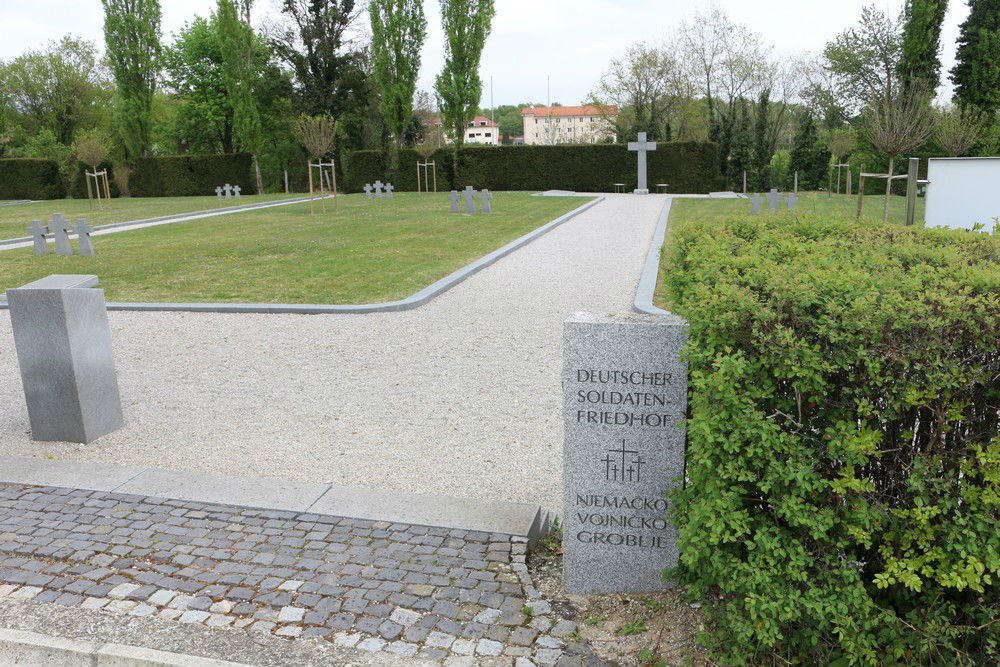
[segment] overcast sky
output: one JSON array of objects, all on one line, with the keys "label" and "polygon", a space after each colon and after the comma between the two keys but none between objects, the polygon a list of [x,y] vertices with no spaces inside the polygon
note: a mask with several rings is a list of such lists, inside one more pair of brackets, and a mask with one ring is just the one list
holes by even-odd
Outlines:
[{"label": "overcast sky", "polygon": [[[485,83],[482,107],[490,106],[490,80],[492,76],[495,105],[545,101],[547,76],[551,75],[551,100],[565,104],[578,104],[585,98],[613,57],[619,56],[634,41],[659,41],[680,22],[709,7],[707,0],[496,0],[496,18],[483,55],[481,74]],[[835,34],[856,23],[862,6],[873,0],[774,0],[751,2],[744,0],[714,0],[733,20],[763,34],[779,54],[820,51]],[[0,0],[0,59],[10,60],[26,50],[42,48],[46,42],[70,33],[103,44],[100,0]],[[430,90],[443,61],[443,38],[439,23],[437,0],[424,1],[430,30],[423,52],[419,88]],[[208,15],[216,3],[212,0],[162,0],[164,41],[195,15]],[[950,89],[946,74],[953,64],[958,27],[969,12],[964,0],[951,0],[942,36],[942,78]],[[256,0],[253,21],[258,27],[276,13],[277,0]],[[876,7],[898,14],[903,0],[874,0]]]}]

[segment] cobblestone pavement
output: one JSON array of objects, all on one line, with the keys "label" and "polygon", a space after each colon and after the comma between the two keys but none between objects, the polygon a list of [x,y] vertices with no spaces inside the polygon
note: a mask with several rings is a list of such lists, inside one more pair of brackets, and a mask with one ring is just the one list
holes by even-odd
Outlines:
[{"label": "cobblestone pavement", "polygon": [[313,637],[369,652],[385,652],[434,660],[448,667],[491,666],[519,667],[603,665],[577,637],[575,623],[558,618],[533,586],[525,564],[526,543],[510,536],[289,512],[259,510],[71,489],[0,484],[0,596],[140,617],[155,617],[213,627],[233,627],[294,640]]}]

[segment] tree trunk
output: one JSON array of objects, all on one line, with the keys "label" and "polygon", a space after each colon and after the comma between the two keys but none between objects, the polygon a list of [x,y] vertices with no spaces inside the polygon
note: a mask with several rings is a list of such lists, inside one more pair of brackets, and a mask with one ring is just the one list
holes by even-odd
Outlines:
[{"label": "tree trunk", "polygon": [[885,196],[883,218],[883,222],[887,224],[889,209],[889,199],[891,191],[891,185],[892,181],[891,177],[893,174],[895,155],[889,155],[888,175]]},{"label": "tree trunk", "polygon": [[262,179],[262,175],[259,163],[258,155],[255,151],[253,154],[253,158],[255,170],[257,191],[258,194],[264,194],[264,191]]}]

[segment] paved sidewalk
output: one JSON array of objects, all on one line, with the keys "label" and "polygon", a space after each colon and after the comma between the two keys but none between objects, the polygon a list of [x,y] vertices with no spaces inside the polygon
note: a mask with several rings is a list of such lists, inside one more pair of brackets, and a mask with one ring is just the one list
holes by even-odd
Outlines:
[{"label": "paved sidewalk", "polygon": [[300,640],[311,637],[368,653],[417,658],[450,667],[555,665],[562,667],[603,664],[575,636],[575,624],[557,617],[532,585],[525,563],[526,543],[510,536],[289,512],[260,510],[63,488],[0,484],[0,598],[46,602],[65,607],[216,628],[243,629],[246,633]]}]

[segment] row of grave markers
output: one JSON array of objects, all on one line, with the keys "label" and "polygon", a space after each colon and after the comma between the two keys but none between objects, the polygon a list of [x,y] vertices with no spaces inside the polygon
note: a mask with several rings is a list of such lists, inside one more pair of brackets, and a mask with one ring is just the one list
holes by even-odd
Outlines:
[{"label": "row of grave markers", "polygon": [[755,193],[750,199],[753,207],[752,212],[753,216],[759,214],[764,200],[768,200],[768,211],[774,211],[779,210],[779,205],[783,200],[787,205],[788,209],[795,210],[795,205],[800,199],[794,194],[784,195],[778,192],[777,189],[772,188],[770,192],[763,197],[759,193]]},{"label": "row of grave markers", "polygon": [[[48,224],[48,233],[52,234],[55,244],[55,253],[62,255],[72,255],[72,248],[69,237],[70,224],[61,213],[54,213],[52,219]],[[77,234],[79,242],[78,255],[83,256],[94,256],[95,254],[90,235],[93,230],[87,223],[85,219],[79,219],[72,231]],[[46,227],[36,220],[32,224],[28,231],[32,235],[35,255],[43,255],[49,252],[46,237]]]},{"label": "row of grave markers", "polygon": [[383,184],[380,180],[375,182],[374,187],[370,184],[364,185],[365,197],[367,199],[373,199],[372,192],[374,190],[374,198],[383,198],[383,190],[387,199],[392,199],[394,187],[391,183]]},{"label": "row of grave markers", "polygon": [[481,193],[474,190],[472,186],[467,186],[461,194],[454,190],[450,193],[448,198],[451,204],[451,213],[459,213],[459,201],[463,195],[465,196],[466,208],[466,213],[471,214],[476,214],[475,199],[480,200],[482,212],[486,214],[491,213],[491,208],[490,201],[493,195],[487,189],[483,189]]},{"label": "row of grave markers", "polygon": [[240,199],[241,195],[241,188],[239,185],[233,186],[227,183],[223,186],[218,186],[215,191],[219,200],[223,200],[223,192],[226,200],[233,198]]}]

